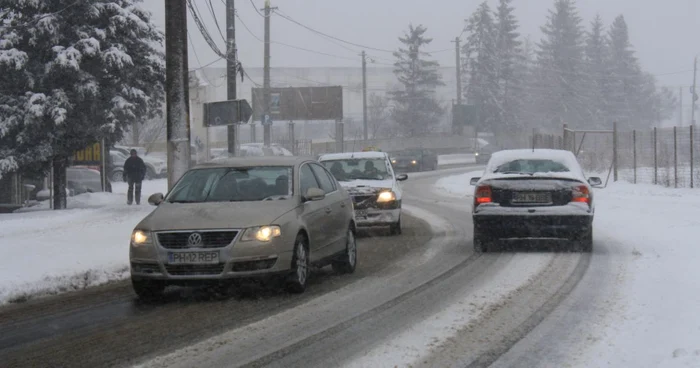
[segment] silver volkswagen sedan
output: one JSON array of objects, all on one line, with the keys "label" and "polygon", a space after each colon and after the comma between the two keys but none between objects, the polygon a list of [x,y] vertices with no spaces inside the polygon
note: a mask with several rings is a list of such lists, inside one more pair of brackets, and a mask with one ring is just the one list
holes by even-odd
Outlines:
[{"label": "silver volkswagen sedan", "polygon": [[281,276],[288,291],[298,293],[305,290],[310,267],[331,264],[338,273],[351,273],[355,271],[357,255],[353,206],[349,195],[323,166],[312,160],[296,157],[261,157],[257,158],[232,158],[199,165],[187,171],[166,196],[160,193],[150,196],[149,203],[158,207],[137,225],[132,234],[130,244],[131,276],[133,287],[138,296],[145,299],[156,297],[169,285],[189,285],[195,283],[243,278]]}]

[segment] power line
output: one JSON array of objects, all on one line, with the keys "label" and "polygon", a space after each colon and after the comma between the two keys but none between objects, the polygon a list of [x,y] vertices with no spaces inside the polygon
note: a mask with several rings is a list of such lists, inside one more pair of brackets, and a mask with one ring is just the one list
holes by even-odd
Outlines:
[{"label": "power line", "polygon": [[263,14],[262,14],[253,1],[254,0],[250,0],[250,3],[258,15],[264,18],[267,17]]},{"label": "power line", "polygon": [[188,70],[191,72],[195,71],[208,67],[217,62],[223,59],[222,57],[218,57],[217,59],[205,65],[202,65],[199,67],[192,69]]},{"label": "power line", "polygon": [[223,33],[223,32],[218,22],[217,16],[215,11],[213,7],[212,0],[208,0],[208,7],[211,14],[214,20],[217,29],[225,44],[227,43],[227,40]]}]

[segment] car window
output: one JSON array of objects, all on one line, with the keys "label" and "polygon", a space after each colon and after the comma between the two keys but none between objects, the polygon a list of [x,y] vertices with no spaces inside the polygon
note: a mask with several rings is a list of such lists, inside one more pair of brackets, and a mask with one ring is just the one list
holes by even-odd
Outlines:
[{"label": "car window", "polygon": [[531,174],[536,173],[559,172],[568,172],[571,170],[562,163],[556,161],[544,159],[519,159],[517,160],[513,160],[500,165],[494,170],[494,173],[516,173]]},{"label": "car window", "polygon": [[383,158],[360,159],[348,158],[349,159],[329,160],[323,161],[322,163],[338,181],[365,180],[382,180],[391,179],[390,164]]},{"label": "car window", "polygon": [[325,169],[319,165],[315,164],[310,165],[315,174],[318,181],[321,187],[326,194],[330,193],[336,190],[332,180],[329,176]]},{"label": "car window", "polygon": [[279,199],[285,199],[293,194],[293,188],[291,180],[293,172],[291,167],[278,166],[272,167],[260,166],[258,167],[220,168],[197,169],[188,171],[176,185],[166,199],[166,201],[180,203],[223,202],[255,201]]},{"label": "car window", "polygon": [[308,189],[313,188],[320,188],[316,178],[312,170],[307,163],[301,167],[300,172],[300,187],[302,195],[306,195]]}]

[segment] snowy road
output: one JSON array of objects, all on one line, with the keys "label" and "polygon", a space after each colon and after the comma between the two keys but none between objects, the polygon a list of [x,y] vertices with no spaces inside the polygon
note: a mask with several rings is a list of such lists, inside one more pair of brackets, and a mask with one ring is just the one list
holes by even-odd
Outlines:
[{"label": "snowy road", "polygon": [[[411,216],[401,237],[368,236],[359,241],[359,269],[353,276],[337,276],[328,271],[315,278],[307,293],[296,297],[267,288],[218,300],[201,291],[187,289],[170,293],[162,304],[144,305],[137,303],[125,282],[0,308],[0,361],[7,367],[61,365],[71,366],[216,367],[242,366],[367,367],[424,367],[644,366],[644,359],[652,358],[656,366],[698,366],[698,347],[688,343],[687,335],[676,336],[672,331],[692,334],[700,325],[691,310],[697,303],[692,295],[678,317],[663,314],[665,303],[654,297],[659,292],[668,301],[682,289],[697,291],[698,287],[680,276],[690,272],[700,253],[692,248],[686,238],[698,239],[690,231],[699,224],[690,213],[700,207],[700,197],[653,187],[617,185],[598,193],[599,203],[594,254],[540,252],[477,254],[472,252],[468,177],[479,173],[462,168],[412,174],[405,184],[407,211]],[[671,239],[677,247],[666,253],[653,245],[669,235],[654,230],[654,222],[679,231]],[[671,202],[690,208],[681,222],[664,204]],[[648,356],[639,355],[639,348],[649,341],[656,341]],[[655,215],[639,215],[648,203],[658,209]],[[663,289],[663,278],[669,276],[679,286]],[[659,333],[665,324],[673,330]]]}]

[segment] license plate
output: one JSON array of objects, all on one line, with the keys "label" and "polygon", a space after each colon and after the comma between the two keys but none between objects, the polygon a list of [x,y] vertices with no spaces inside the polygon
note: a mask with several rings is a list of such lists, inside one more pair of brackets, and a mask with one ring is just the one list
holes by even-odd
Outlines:
[{"label": "license plate", "polygon": [[358,218],[362,218],[362,219],[366,218],[368,213],[367,210],[356,210],[355,213],[355,217]]},{"label": "license plate", "polygon": [[219,252],[180,252],[176,253],[172,252],[168,254],[168,260],[169,264],[215,264],[219,263]]},{"label": "license plate", "polygon": [[551,203],[551,193],[547,192],[516,192],[513,194],[512,203]]}]

